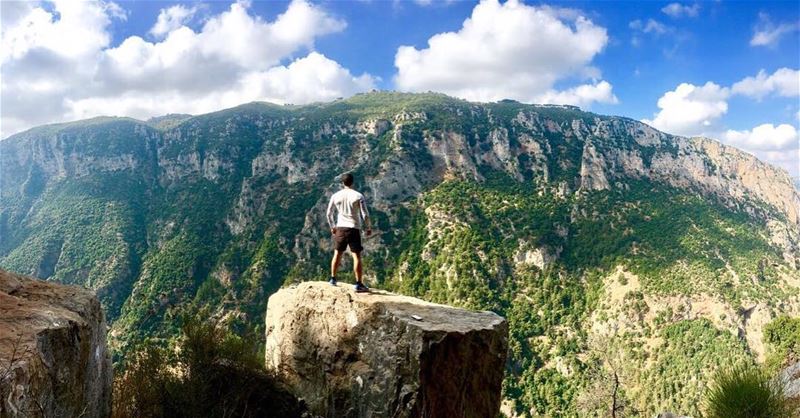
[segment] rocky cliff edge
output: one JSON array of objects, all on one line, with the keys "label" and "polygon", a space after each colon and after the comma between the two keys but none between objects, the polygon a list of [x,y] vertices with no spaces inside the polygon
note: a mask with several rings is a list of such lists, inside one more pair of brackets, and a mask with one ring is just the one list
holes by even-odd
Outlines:
[{"label": "rocky cliff edge", "polygon": [[13,274],[0,270],[0,417],[105,417],[110,415],[112,372],[110,358],[106,348],[106,324],[100,304],[94,294],[82,288],[45,282]]},{"label": "rocky cliff edge", "polygon": [[366,294],[355,294],[347,284],[335,287],[323,282],[306,282],[280,290],[269,298],[266,317],[266,365],[291,387],[295,394],[305,399],[314,414],[329,417],[497,417],[501,398],[501,386],[506,359],[508,327],[505,319],[491,312],[477,312],[424,302],[418,299],[377,291]]}]

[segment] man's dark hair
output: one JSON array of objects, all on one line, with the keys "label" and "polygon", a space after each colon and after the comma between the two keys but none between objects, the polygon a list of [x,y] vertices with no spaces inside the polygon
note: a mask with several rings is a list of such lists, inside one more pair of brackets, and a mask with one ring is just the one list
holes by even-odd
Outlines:
[{"label": "man's dark hair", "polygon": [[354,179],[353,175],[351,173],[347,173],[343,175],[342,175],[341,179],[343,184],[348,187],[352,186]]}]

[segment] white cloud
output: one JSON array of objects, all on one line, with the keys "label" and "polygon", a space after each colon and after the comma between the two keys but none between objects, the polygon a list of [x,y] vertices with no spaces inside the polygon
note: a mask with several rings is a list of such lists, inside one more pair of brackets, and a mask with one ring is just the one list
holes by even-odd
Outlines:
[{"label": "white cloud", "polygon": [[768,75],[762,68],[755,77],[747,77],[732,85],[732,92],[761,100],[767,95],[774,94],[785,97],[795,97],[800,96],[800,70],[792,70],[788,68],[780,68],[771,75]]},{"label": "white cloud", "polygon": [[306,103],[331,100],[374,88],[376,79],[367,74],[356,77],[336,62],[316,52],[311,52],[305,57],[297,59],[287,66],[276,66],[263,71],[250,72],[240,78],[228,89],[216,91],[210,94],[202,95],[196,100],[186,100],[186,93],[168,93],[154,96],[137,92],[126,92],[122,97],[100,98],[92,98],[71,102],[74,118],[81,118],[104,112],[115,114],[128,114],[138,117],[145,117],[154,114],[161,114],[170,112],[191,113],[202,113],[251,101],[264,100],[276,103]]},{"label": "white cloud", "polygon": [[277,17],[274,22],[266,22],[249,14],[245,3],[232,3],[230,10],[208,20],[196,38],[198,51],[204,56],[217,56],[242,66],[262,68],[276,64],[280,59],[291,54],[301,47],[311,48],[317,37],[341,31],[346,27],[346,23],[329,15],[317,7],[303,0],[295,0],[290,4],[285,12]]},{"label": "white cloud", "polygon": [[800,144],[796,127],[786,123],[777,125],[766,122],[748,130],[725,129],[722,125],[721,120],[728,110],[728,99],[733,95],[742,95],[760,100],[770,94],[791,97],[799,97],[798,86],[799,71],[782,68],[768,76],[762,69],[755,77],[747,77],[734,84],[729,88],[709,82],[701,86],[685,83],[680,84],[675,90],[665,93],[658,101],[659,111],[652,120],[642,120],[663,131],[684,136],[705,136],[715,138],[753,154],[763,160],[784,168],[798,176]]},{"label": "white cloud", "polygon": [[116,97],[93,97],[77,100],[69,100],[70,119],[80,119],[99,114],[124,115],[140,118],[146,118],[155,114],[178,113],[203,113],[252,101],[267,101],[280,104],[287,103],[301,104],[319,101],[328,101],[341,97],[345,97],[374,88],[376,79],[369,75],[355,76],[336,62],[316,52],[311,52],[305,57],[297,59],[287,66],[276,66],[264,71],[247,73],[227,89],[214,91],[208,94],[201,94],[189,101],[186,92],[168,92],[155,94],[133,91],[127,91]]},{"label": "white cloud", "polygon": [[109,26],[113,18],[123,16],[119,7],[111,3],[91,2],[55,2],[55,13],[40,7],[21,8],[14,19],[7,18],[3,1],[2,58],[2,136],[36,125],[104,114],[123,115],[144,118],[169,112],[201,113],[256,100],[303,103],[349,95],[374,87],[375,79],[367,74],[355,76],[335,62],[313,51],[314,42],[319,37],[344,30],[346,23],[305,0],[293,0],[284,12],[270,22],[250,13],[248,2],[233,3],[228,10],[208,18],[198,32],[184,25],[196,10],[175,6],[164,9],[150,31],[159,41],[151,42],[139,36],[131,36],[115,46],[110,45]]},{"label": "white cloud", "polygon": [[784,151],[798,148],[798,132],[794,126],[787,124],[782,124],[775,126],[772,124],[762,124],[750,130],[745,130],[741,131],[733,130],[727,130],[723,136],[723,138],[726,142],[743,149],[754,151]]},{"label": "white cloud", "polygon": [[[628,26],[631,30],[631,38],[630,42],[633,47],[639,47],[645,45],[648,40],[652,42],[651,47],[656,47],[660,48],[663,55],[670,60],[683,61],[682,57],[685,54],[680,54],[683,45],[690,41],[694,37],[691,33],[685,30],[661,22],[652,18],[649,18],[645,20],[637,19],[630,22]],[[682,65],[678,63],[674,65]]]},{"label": "white cloud", "polygon": [[8,6],[17,12],[16,21],[8,21],[3,17],[2,38],[0,52],[0,62],[5,63],[13,59],[19,59],[28,53],[39,49],[57,53],[62,56],[86,58],[109,44],[111,38],[106,29],[113,17],[120,17],[119,6],[110,2],[90,2],[63,0],[53,1],[54,14],[40,7],[9,6],[9,2],[2,2],[2,10],[4,14]]},{"label": "white cloud", "polygon": [[264,72],[251,74],[243,81],[246,85],[245,90],[258,92],[258,96],[270,101],[281,103],[307,103],[317,101],[327,101],[342,97],[349,96],[357,92],[370,90],[375,87],[376,78],[366,74],[356,77],[337,63],[316,52],[312,52],[306,57],[296,60],[287,66],[274,67]]},{"label": "white cloud", "polygon": [[680,18],[684,16],[691,17],[697,17],[700,9],[700,4],[696,3],[690,6],[688,5],[683,5],[679,3],[671,3],[661,9],[662,12],[669,16],[673,18]]},{"label": "white cloud", "polygon": [[106,31],[112,19],[122,17],[119,7],[112,3],[96,2],[75,2],[67,0],[54,2],[51,13],[33,2],[0,2],[3,18],[0,36],[0,70],[2,74],[0,90],[0,101],[2,105],[0,124],[3,136],[39,124],[63,120],[63,97],[71,91],[83,88],[91,83],[95,65],[102,49],[109,45],[112,36]]},{"label": "white cloud", "polygon": [[788,23],[774,24],[768,14],[764,13],[760,13],[758,22],[755,27],[753,36],[750,41],[750,46],[760,46],[775,47],[779,42],[783,36],[794,32],[800,30],[800,21],[792,22]]},{"label": "white cloud", "polygon": [[474,101],[494,101],[506,98],[529,102],[543,99],[568,99],[574,104],[589,104],[593,95],[611,103],[610,84],[596,79],[592,80],[593,86],[610,90],[606,95],[592,93],[588,87],[571,89],[561,93],[554,91],[555,82],[575,78],[597,78],[600,73],[590,65],[594,57],[601,52],[608,42],[606,29],[596,25],[575,10],[528,6],[516,0],[510,0],[502,4],[495,0],[484,0],[473,9],[471,17],[465,20],[460,31],[435,34],[429,39],[427,47],[420,49],[410,46],[401,46],[395,54],[395,66],[399,69],[394,81],[398,89],[406,91],[438,91]]},{"label": "white cloud", "polygon": [[160,11],[156,24],[150,29],[149,33],[156,37],[160,37],[181,27],[197,13],[197,7],[193,7],[189,8],[182,5],[175,5]]},{"label": "white cloud", "polygon": [[606,81],[601,81],[594,84],[585,84],[562,91],[551,90],[536,97],[535,101],[540,103],[561,104],[569,104],[581,106],[587,106],[594,102],[617,104],[618,98],[613,94],[611,84]]},{"label": "white cloud", "polygon": [[702,86],[698,86],[688,83],[682,83],[674,90],[666,93],[658,100],[657,104],[660,109],[653,120],[642,120],[645,122],[663,131],[686,136],[698,135],[713,130],[719,118],[723,116],[728,110],[727,98],[731,95],[729,89],[718,85],[712,82],[708,82]]},{"label": "white cloud", "polygon": [[246,3],[233,3],[229,10],[209,19],[198,33],[183,25],[169,32],[162,42],[151,43],[137,36],[129,37],[117,47],[106,50],[99,64],[102,73],[97,77],[108,86],[124,86],[129,89],[162,90],[171,86],[178,86],[183,89],[207,88],[208,84],[231,83],[244,73],[256,70],[266,70],[302,48],[312,48],[314,39],[321,36],[340,31],[346,26],[344,22],[329,16],[321,10],[303,1],[293,1],[284,14],[279,15],[274,22],[266,22],[249,14]]},{"label": "white cloud", "polygon": [[654,120],[642,120],[661,130],[676,134],[689,136],[706,134],[715,131],[718,120],[727,112],[728,108],[727,100],[733,95],[742,95],[760,100],[766,96],[772,94],[785,97],[795,97],[800,96],[800,71],[781,67],[769,76],[763,69],[754,77],[747,77],[733,84],[730,88],[720,86],[712,82],[708,82],[702,86],[698,86],[688,83],[682,83],[675,90],[665,93],[658,101],[659,112],[655,114]]},{"label": "white cloud", "polygon": [[646,33],[664,34],[669,30],[667,26],[653,19],[648,19],[647,23],[642,30]]},{"label": "white cloud", "polygon": [[629,27],[634,30],[640,31],[644,33],[657,35],[661,35],[671,31],[670,27],[651,18],[644,22],[638,19],[634,20],[629,23]]},{"label": "white cloud", "polygon": [[11,24],[16,22],[29,13],[36,6],[34,2],[20,1],[16,1],[12,2],[0,2],[0,27],[4,28]]}]

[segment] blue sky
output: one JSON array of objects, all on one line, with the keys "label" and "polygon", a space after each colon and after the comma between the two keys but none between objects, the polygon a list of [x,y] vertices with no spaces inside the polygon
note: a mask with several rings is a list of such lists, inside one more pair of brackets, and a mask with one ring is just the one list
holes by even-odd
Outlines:
[{"label": "blue sky", "polygon": [[675,134],[710,136],[746,150],[798,176],[800,103],[800,2],[649,2],[417,1],[297,1],[292,2],[160,1],[77,2],[2,2],[3,57],[0,114],[2,137],[38,124],[109,114],[144,118],[170,112],[202,113],[253,100],[296,103],[328,100],[373,88],[409,91],[435,90],[481,102],[509,97],[526,102],[571,103],[599,113],[629,116]]}]

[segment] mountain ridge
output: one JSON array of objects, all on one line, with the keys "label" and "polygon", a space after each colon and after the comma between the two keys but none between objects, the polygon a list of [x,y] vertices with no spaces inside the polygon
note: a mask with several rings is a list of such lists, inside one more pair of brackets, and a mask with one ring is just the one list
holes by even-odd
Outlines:
[{"label": "mountain ridge", "polygon": [[[300,105],[279,104],[263,101],[255,101],[241,104],[233,107],[197,115],[170,113],[149,118],[145,120],[124,116],[111,116],[103,115],[85,119],[41,125],[8,136],[3,141],[20,136],[27,136],[34,133],[42,133],[41,130],[57,130],[67,128],[125,120],[132,121],[161,130],[170,130],[185,122],[198,118],[212,117],[259,106],[274,110],[278,109],[287,110],[287,115],[294,111],[311,109],[333,105],[339,102],[347,102],[351,99],[339,99],[332,102],[322,102]],[[525,103],[514,100],[503,100],[496,102],[471,102],[442,94],[434,93],[426,93],[436,96],[442,96],[457,102],[463,102],[475,105],[508,104],[514,104],[539,108],[574,110],[586,113],[592,113],[582,110],[579,106]],[[752,154],[734,146],[725,144],[715,138],[700,136],[683,136],[666,134],[672,137],[691,139],[708,140],[723,146],[754,157],[761,163],[768,165],[775,170],[784,172],[791,177],[785,169],[760,160]],[[641,121],[623,116],[597,115],[603,117],[611,117],[642,124],[655,129]],[[416,95],[413,93],[380,92],[376,94],[405,95]],[[792,181],[796,189],[800,190],[800,184],[795,176]],[[177,121],[177,123],[169,123],[159,128],[159,122],[164,121]],[[356,94],[353,98],[376,93],[377,92]]]},{"label": "mountain ridge", "polygon": [[[503,100],[496,102],[472,102],[437,93],[425,93],[421,94],[389,92],[359,93],[348,99],[341,99],[330,102],[313,103],[304,105],[284,105],[267,102],[257,101],[245,103],[232,107],[198,115],[180,114],[168,114],[157,116],[144,120],[122,116],[99,116],[86,119],[41,125],[9,136],[2,141],[15,138],[61,130],[121,121],[129,121],[166,131],[176,128],[181,124],[196,119],[200,120],[222,116],[238,111],[250,111],[259,109],[276,111],[279,115],[288,116],[296,112],[306,113],[310,111],[331,107],[351,102],[358,102],[359,96],[380,95],[388,95],[393,98],[405,96],[411,97],[428,95],[437,98],[442,98],[457,103],[475,105],[496,105],[509,104],[542,109],[558,109],[569,110],[609,118],[613,118],[647,126],[653,128],[638,120],[623,116],[601,115],[585,111],[576,106],[526,103],[510,100]],[[714,138],[700,136],[688,137],[666,134],[668,137],[692,140],[706,140],[728,149],[733,149],[740,153],[752,155],[746,151],[730,145],[725,144]],[[786,173],[790,177],[785,169],[760,160],[753,156],[760,164],[765,164],[777,171]],[[156,126],[160,120],[178,120],[177,124],[169,124],[162,128]],[[410,101],[406,105],[412,106],[420,104]],[[796,181],[791,182],[797,187]]]},{"label": "mountain ridge", "polygon": [[[201,303],[242,329],[263,327],[263,304],[283,284],[326,276],[329,245],[323,209],[340,173],[353,170],[371,206],[377,233],[367,243],[366,270],[369,283],[430,301],[498,312],[509,319],[512,356],[504,389],[508,410],[520,415],[589,411],[579,396],[598,383],[595,370],[602,352],[593,341],[598,338],[622,343],[621,356],[642,370],[630,370],[629,400],[648,413],[654,406],[694,413],[702,383],[730,352],[729,362],[764,358],[761,328],[775,316],[800,312],[798,293],[800,195],[787,173],[736,149],[708,139],[670,136],[629,118],[598,115],[570,107],[539,106],[510,102],[476,104],[438,94],[408,94],[377,92],[323,104],[294,106],[254,103],[190,118],[164,131],[123,118],[17,134],[0,145],[0,265],[11,270],[96,289],[112,321],[111,344],[118,362],[142,338],[175,335],[175,317],[185,304]],[[688,382],[662,390],[643,382],[670,378]],[[691,357],[672,345],[680,343],[704,355]]]}]

